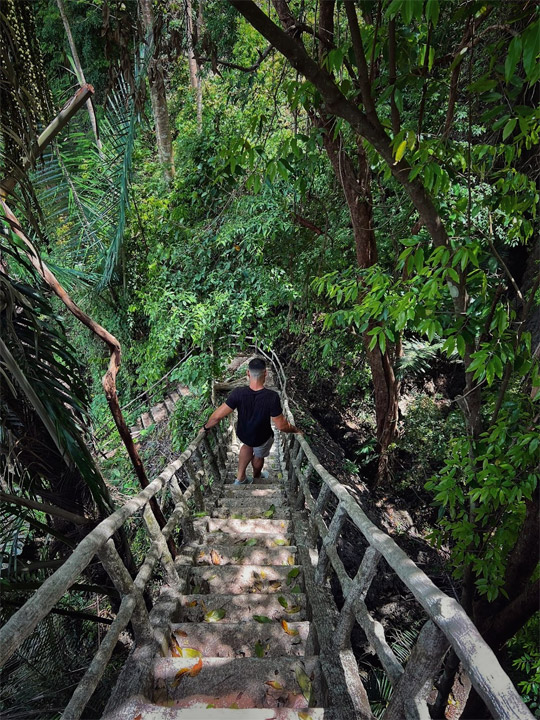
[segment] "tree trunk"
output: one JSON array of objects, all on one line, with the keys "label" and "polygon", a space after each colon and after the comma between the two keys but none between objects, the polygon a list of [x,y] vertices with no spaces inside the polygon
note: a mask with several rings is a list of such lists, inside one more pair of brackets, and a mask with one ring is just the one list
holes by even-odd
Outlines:
[{"label": "tree trunk", "polygon": [[[72,54],[78,81],[81,86],[86,85],[86,81],[82,67],[74,41],[68,19],[65,10],[63,0],[57,0],[57,4],[59,11],[65,30],[70,48]],[[86,103],[91,125],[100,157],[102,157],[102,145],[99,136],[97,122],[91,98],[89,98]]]},{"label": "tree trunk", "polygon": [[[371,188],[371,174],[365,151],[360,139],[357,146],[357,170],[349,155],[344,150],[341,136],[334,138],[332,127],[313,114],[313,121],[324,130],[323,143],[335,173],[340,182],[346,199],[353,228],[356,254],[358,266],[362,269],[368,268],[377,262],[377,250],[373,222],[373,214]],[[373,337],[366,333],[375,326],[374,322],[368,328],[363,337],[373,382],[376,414],[377,436],[377,448],[379,455],[378,480],[382,479],[387,473],[387,451],[395,436],[397,427],[399,384],[395,376],[392,357],[395,353],[390,345],[382,352],[378,345],[369,351],[369,344]]]},{"label": "tree trunk", "polygon": [[[171,181],[175,174],[174,159],[166,95],[163,69],[154,45],[148,73],[151,102],[154,120],[159,162],[163,165],[164,178],[167,182]],[[152,5],[152,0],[140,0],[141,13],[146,33],[147,44],[153,46],[154,17]]]}]

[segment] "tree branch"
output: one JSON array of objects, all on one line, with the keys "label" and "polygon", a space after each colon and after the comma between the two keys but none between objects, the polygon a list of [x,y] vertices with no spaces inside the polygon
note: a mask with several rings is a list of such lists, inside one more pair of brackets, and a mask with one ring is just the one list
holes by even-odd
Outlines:
[{"label": "tree branch", "polygon": [[242,66],[234,63],[219,59],[215,60],[207,57],[198,57],[198,62],[210,62],[227,68],[234,69],[244,72],[253,72],[259,68],[262,63],[268,56],[274,48],[270,45],[261,53],[259,50],[259,59],[252,66]]},{"label": "tree branch", "polygon": [[47,514],[63,518],[76,525],[91,525],[93,521],[89,518],[76,514],[55,506],[1,492],[0,493],[0,499],[4,502],[10,503],[38,510]]},{"label": "tree branch", "polygon": [[379,121],[372,96],[372,90],[369,78],[369,73],[356,11],[356,6],[352,0],[345,0],[344,4],[348,21],[358,72],[358,79],[363,102],[367,117],[371,120],[371,122],[378,125]]}]

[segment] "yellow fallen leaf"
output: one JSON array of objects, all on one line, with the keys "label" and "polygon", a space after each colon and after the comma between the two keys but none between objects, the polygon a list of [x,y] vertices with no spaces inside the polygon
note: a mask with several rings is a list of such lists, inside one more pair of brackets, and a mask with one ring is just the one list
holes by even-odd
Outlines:
[{"label": "yellow fallen leaf", "polygon": [[298,716],[300,719],[301,720],[313,720],[312,716],[305,712],[300,712],[299,711]]},{"label": "yellow fallen leaf", "polygon": [[289,555],[287,559],[287,561],[289,565],[293,565],[295,564],[295,560],[294,556],[290,555]]},{"label": "yellow fallen leaf", "polygon": [[217,551],[213,549],[211,551],[211,556],[212,564],[215,565],[221,565],[221,557]]},{"label": "yellow fallen leaf", "polygon": [[283,629],[287,634],[291,636],[295,636],[299,634],[299,631],[295,629],[289,627],[288,623],[283,619],[281,621],[281,625]]},{"label": "yellow fallen leaf", "polygon": [[200,650],[193,648],[183,648],[182,650],[184,658],[185,657],[189,657],[194,658],[196,657],[201,658],[202,654]]},{"label": "yellow fallen leaf", "polygon": [[266,681],[265,684],[270,686],[271,687],[276,690],[280,690],[284,688],[283,687],[279,682],[275,681]]},{"label": "yellow fallen leaf", "polygon": [[297,613],[301,611],[301,606],[294,606],[290,608],[285,609],[288,614],[293,614]]}]

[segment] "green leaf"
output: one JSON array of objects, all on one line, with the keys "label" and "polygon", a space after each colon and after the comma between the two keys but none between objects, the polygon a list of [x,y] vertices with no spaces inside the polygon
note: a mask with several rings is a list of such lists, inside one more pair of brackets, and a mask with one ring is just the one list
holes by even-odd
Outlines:
[{"label": "green leaf", "polygon": [[529,26],[523,35],[523,64],[527,79],[530,82],[537,65],[537,60],[540,49],[540,21],[537,21],[530,26]]},{"label": "green leaf", "polygon": [[246,546],[253,546],[257,544],[257,539],[255,538],[249,538],[245,543]]},{"label": "green leaf", "polygon": [[286,599],[282,596],[279,596],[278,599],[279,604],[284,608],[286,608],[288,607],[288,603]]},{"label": "green leaf", "polygon": [[503,141],[507,139],[512,133],[517,123],[517,118],[510,118],[506,124],[503,131],[502,137]]},{"label": "green leaf", "polygon": [[207,622],[217,622],[221,620],[226,614],[226,610],[222,608],[218,609],[214,609],[204,614],[204,619]]},{"label": "green leaf", "polygon": [[425,14],[426,20],[431,21],[435,27],[436,26],[439,18],[440,9],[440,5],[439,0],[427,0],[425,10]]},{"label": "green leaf", "polygon": [[505,81],[508,83],[515,70],[522,53],[522,41],[521,36],[514,37],[510,43],[507,56],[505,63]]},{"label": "green leaf", "polygon": [[264,647],[262,643],[258,640],[255,644],[255,653],[256,657],[261,658],[265,657],[264,656]]},{"label": "green leaf", "polygon": [[309,706],[311,702],[312,692],[312,684],[310,679],[305,670],[299,662],[295,667],[295,674],[297,682],[308,705]]},{"label": "green leaf", "polygon": [[256,622],[261,623],[270,623],[274,622],[268,617],[263,615],[253,615],[253,618]]}]

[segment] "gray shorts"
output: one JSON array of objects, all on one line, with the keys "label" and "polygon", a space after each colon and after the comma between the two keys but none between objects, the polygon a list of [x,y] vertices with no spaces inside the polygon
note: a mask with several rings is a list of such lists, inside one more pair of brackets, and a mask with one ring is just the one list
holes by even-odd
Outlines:
[{"label": "gray shorts", "polygon": [[267,457],[270,453],[271,448],[274,442],[274,437],[273,433],[270,437],[263,445],[253,448],[254,456],[259,458],[263,458]]}]

